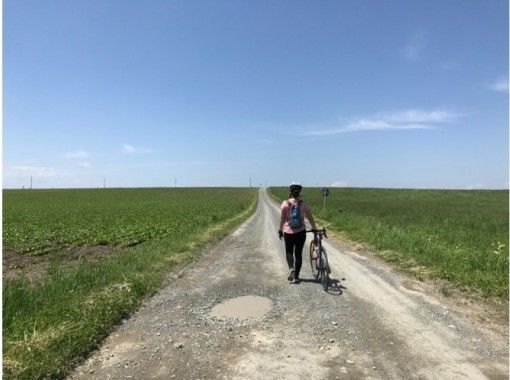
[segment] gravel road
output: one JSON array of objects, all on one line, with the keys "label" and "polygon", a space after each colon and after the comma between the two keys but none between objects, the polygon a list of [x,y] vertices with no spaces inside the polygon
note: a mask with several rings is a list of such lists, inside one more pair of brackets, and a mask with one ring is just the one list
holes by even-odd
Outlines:
[{"label": "gravel road", "polygon": [[[104,341],[104,345],[76,370],[70,379],[413,379],[508,379],[508,328],[486,329],[470,316],[468,307],[463,312],[426,290],[423,284],[395,272],[374,260],[350,250],[345,243],[330,238],[326,244],[335,287],[327,294],[312,278],[308,260],[304,254],[301,284],[288,284],[283,244],[277,237],[278,207],[261,188],[258,209],[243,225],[185,269],[169,276],[161,290]],[[262,317],[234,319],[210,316],[211,308],[222,302],[239,296],[261,296],[272,301],[272,309]]]}]

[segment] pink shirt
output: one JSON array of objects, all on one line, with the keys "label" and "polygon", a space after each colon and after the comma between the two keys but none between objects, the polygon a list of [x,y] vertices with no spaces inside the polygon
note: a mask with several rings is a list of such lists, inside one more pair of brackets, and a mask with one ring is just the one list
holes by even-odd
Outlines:
[{"label": "pink shirt", "polygon": [[305,202],[301,200],[300,209],[303,220],[303,225],[297,228],[292,228],[289,223],[290,215],[290,207],[289,203],[294,204],[299,203],[295,199],[291,198],[292,199],[283,201],[280,208],[281,212],[281,220],[285,222],[283,228],[283,233],[294,234],[300,232],[306,229],[304,222],[304,218],[306,213],[310,211],[309,206]]}]

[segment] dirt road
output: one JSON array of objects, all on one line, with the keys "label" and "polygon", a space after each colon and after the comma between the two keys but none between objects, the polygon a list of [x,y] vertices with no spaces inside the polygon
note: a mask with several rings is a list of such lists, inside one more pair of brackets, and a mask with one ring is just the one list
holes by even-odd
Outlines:
[{"label": "dirt road", "polygon": [[[300,285],[289,284],[282,242],[277,238],[278,208],[261,189],[257,211],[242,226],[186,269],[169,277],[164,287],[104,342],[104,346],[72,374],[71,379],[170,379],[485,379],[508,379],[508,329],[499,335],[476,325],[470,316],[453,310],[447,305],[423,291],[421,284],[384,268],[373,261],[346,249],[343,243],[330,241],[326,243],[334,280],[340,285],[329,293],[324,292],[320,284],[313,282],[308,261],[304,259]],[[232,319],[210,316],[211,308],[224,301],[240,296],[260,296],[270,300],[273,308],[262,317]]]}]

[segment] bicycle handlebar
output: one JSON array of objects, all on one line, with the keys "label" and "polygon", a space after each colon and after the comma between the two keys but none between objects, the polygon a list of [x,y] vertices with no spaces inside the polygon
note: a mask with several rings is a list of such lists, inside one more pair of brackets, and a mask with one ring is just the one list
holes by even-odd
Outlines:
[{"label": "bicycle handlebar", "polygon": [[326,229],[324,228],[320,229],[314,230],[306,230],[307,233],[319,233],[323,234],[325,238],[327,238]]}]

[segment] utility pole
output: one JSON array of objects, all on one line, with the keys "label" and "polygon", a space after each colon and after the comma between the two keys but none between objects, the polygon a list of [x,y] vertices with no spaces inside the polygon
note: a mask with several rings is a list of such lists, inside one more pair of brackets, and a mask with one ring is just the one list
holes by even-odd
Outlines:
[{"label": "utility pole", "polygon": [[175,178],[174,181],[174,186],[176,189],[177,185],[177,178]]},{"label": "utility pole", "polygon": [[106,188],[106,180],[104,176],[103,187],[104,188]]},{"label": "utility pole", "polygon": [[33,187],[33,178],[31,175],[30,180],[30,189],[34,188]]},{"label": "utility pole", "polygon": [[251,189],[251,176],[249,179],[249,186]]}]

